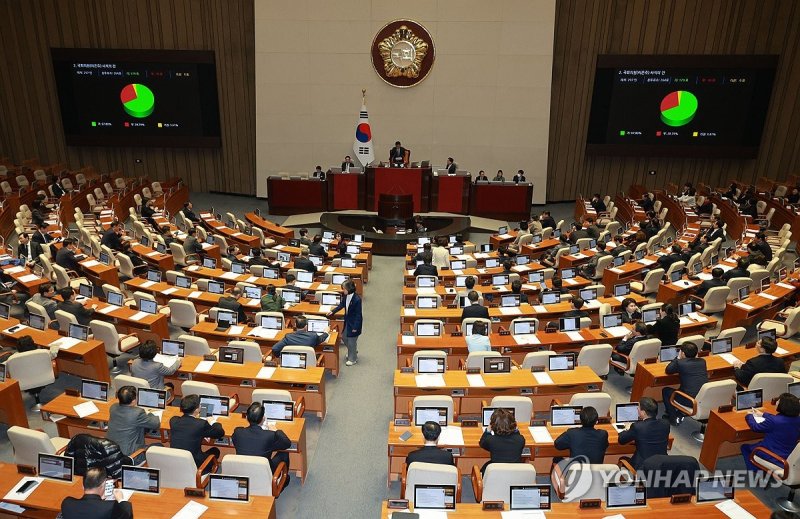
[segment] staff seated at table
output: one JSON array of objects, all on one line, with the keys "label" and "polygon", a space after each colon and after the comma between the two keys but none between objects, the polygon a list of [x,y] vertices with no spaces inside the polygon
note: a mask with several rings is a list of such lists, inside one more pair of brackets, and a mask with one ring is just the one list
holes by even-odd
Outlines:
[{"label": "staff seated at table", "polygon": [[[701,388],[708,380],[708,373],[705,359],[698,357],[698,345],[689,342],[682,344],[678,356],[669,363],[665,369],[666,374],[678,374],[680,383],[678,390],[692,397],[696,397]],[[676,390],[671,387],[663,387],[662,392],[662,397],[665,407],[666,413],[662,418],[668,419],[671,425],[679,425],[685,417],[669,400]],[[682,396],[677,394],[676,399],[689,408],[692,404]]]},{"label": "staff seated at table", "polygon": [[621,309],[622,319],[623,323],[627,324],[631,324],[641,319],[641,311],[633,298],[627,297],[622,300],[621,305]]},{"label": "staff seated at table", "polygon": [[738,277],[750,277],[750,272],[749,274],[748,268],[750,264],[750,261],[748,257],[741,257],[737,259],[737,265],[733,268],[724,273],[721,279],[726,283],[732,279]]},{"label": "staff seated at table", "polygon": [[77,242],[74,238],[66,238],[62,243],[62,247],[57,252],[55,258],[56,264],[68,270],[77,271],[80,267],[75,253],[78,251]]},{"label": "staff seated at table", "polygon": [[[779,396],[775,414],[754,409],[746,415],[745,419],[748,426],[752,431],[764,434],[764,438],[758,443],[742,445],[741,450],[747,469],[753,471],[759,470],[751,461],[751,454],[756,448],[760,447],[786,460],[800,440],[800,402],[796,396],[789,393],[784,393]],[[757,456],[781,467],[781,462],[763,451],[759,450]]]},{"label": "staff seated at table", "polygon": [[165,389],[164,376],[174,374],[181,365],[182,357],[175,356],[173,363],[166,365],[154,359],[158,351],[156,344],[153,340],[147,340],[139,346],[139,357],[132,362],[130,366],[130,371],[132,376],[147,380],[148,384],[151,389]]},{"label": "staff seated at table", "polygon": [[325,342],[329,335],[327,332],[311,332],[307,330],[308,319],[304,316],[297,316],[295,319],[295,331],[287,334],[271,348],[273,356],[279,356],[285,346],[294,345],[317,347],[320,344]]},{"label": "staff seated at table", "polygon": [[650,197],[649,193],[645,192],[642,196],[638,203],[642,210],[646,213],[653,210],[654,205],[654,201]]},{"label": "staff seated at table", "polygon": [[515,183],[521,183],[527,182],[524,171],[521,168],[517,173],[511,180]]},{"label": "staff seated at table", "polygon": [[479,446],[490,453],[490,459],[481,467],[481,474],[485,473],[486,467],[492,463],[522,463],[521,455],[525,445],[525,439],[519,431],[513,413],[504,408],[498,408],[492,414],[489,425],[484,431],[479,442]]},{"label": "staff seated at table", "polygon": [[723,281],[724,270],[719,267],[714,267],[711,272],[712,279],[703,280],[697,287],[695,294],[698,298],[704,298],[708,291],[712,288],[721,287],[726,285],[726,281]]},{"label": "staff seated at table", "polygon": [[83,496],[79,498],[68,496],[62,501],[60,518],[65,519],[124,519],[133,518],[133,511],[131,503],[124,500],[123,494],[120,489],[113,489],[113,500],[104,500],[105,488],[108,475],[103,467],[97,467],[89,470],[83,478]]},{"label": "staff seated at table", "polygon": [[551,215],[550,211],[542,211],[540,217],[540,221],[543,228],[549,227],[555,230],[556,228],[556,221]]},{"label": "staff seated at table", "polygon": [[574,297],[571,302],[572,306],[572,309],[564,314],[564,317],[572,317],[587,318],[589,317],[589,313],[582,309],[585,303],[583,299],[579,297]]},{"label": "staff seated at table", "polygon": [[251,266],[255,265],[257,266],[261,265],[265,266],[274,267],[274,266],[268,259],[264,257],[260,248],[254,248],[252,251],[250,260],[248,261],[248,265]]},{"label": "staff seated at table", "polygon": [[[290,448],[292,443],[288,436],[273,423],[264,422],[265,410],[261,402],[253,402],[247,409],[246,416],[249,426],[245,427],[238,427],[233,431],[232,439],[237,455],[261,456],[267,459],[273,472],[277,470],[281,462],[288,468],[290,462],[289,453],[284,451]],[[288,485],[289,479],[288,474],[283,486]],[[262,425],[266,425],[266,429],[262,429]]]},{"label": "staff seated at table", "polygon": [[470,334],[466,335],[465,340],[469,352],[486,351],[491,351],[491,347],[488,335],[486,323],[479,321],[477,321],[472,323],[472,329]]},{"label": "staff seated at table", "polygon": [[58,308],[58,303],[53,298],[55,295],[55,289],[53,284],[50,283],[46,283],[39,286],[36,294],[33,295],[29,301],[37,304],[43,307],[51,320],[51,327],[53,321],[57,324],[55,312]]},{"label": "staff seated at table", "polygon": [[472,290],[467,294],[467,305],[462,309],[461,321],[467,318],[482,318],[489,319],[489,310],[480,304],[478,291]]},{"label": "staff seated at table", "polygon": [[317,268],[315,264],[308,258],[304,252],[301,252],[299,256],[294,260],[294,268],[301,270],[304,270],[313,274],[317,272]]},{"label": "staff seated at table", "polygon": [[475,179],[475,182],[482,181],[486,181],[487,183],[489,179],[484,170],[480,170],[477,175]]},{"label": "staff seated at table", "polygon": [[238,256],[240,252],[239,248],[235,245],[230,245],[221,255],[222,258],[228,260],[232,262],[239,262]]},{"label": "staff seated at table", "polygon": [[627,356],[632,350],[635,343],[641,340],[647,339],[647,325],[642,322],[636,322],[632,330],[624,336],[623,340],[615,347],[614,352],[611,357],[614,360],[618,362],[625,362],[625,359],[620,354]]},{"label": "staff seated at table", "polygon": [[86,308],[82,304],[78,303],[73,300],[74,290],[68,286],[59,291],[59,295],[62,297],[63,301],[58,304],[58,310],[66,312],[75,316],[79,323],[82,325],[88,326],[94,314],[94,310],[97,305],[93,303],[90,308]]},{"label": "staff seated at table", "polygon": [[[554,440],[555,448],[561,450],[569,450],[569,458],[585,456],[588,462],[594,464],[600,464],[604,462],[605,454],[609,444],[607,431],[602,429],[595,429],[598,419],[598,412],[593,406],[586,406],[581,409],[579,416],[581,427],[568,429]],[[552,462],[557,463],[563,458],[555,457]]]},{"label": "staff seated at table", "polygon": [[528,295],[522,293],[522,283],[519,279],[515,279],[511,284],[511,293],[516,295],[520,295],[521,304],[529,304],[530,301]]},{"label": "staff seated at table", "polygon": [[183,206],[181,210],[184,216],[189,220],[194,223],[199,223],[200,219],[193,211],[193,205],[191,201],[187,201]]},{"label": "staff seated at table", "polygon": [[648,333],[655,336],[660,340],[662,345],[669,345],[676,344],[680,333],[680,321],[679,317],[676,313],[674,307],[670,304],[665,304],[659,310],[659,317],[655,323],[647,326]]},{"label": "staff seated at table", "polygon": [[17,251],[18,258],[25,261],[26,265],[31,266],[40,262],[39,256],[44,253],[41,244],[31,240],[30,236],[27,232],[19,235]]},{"label": "staff seated at table", "polygon": [[438,276],[438,268],[432,264],[432,252],[426,252],[422,254],[422,259],[423,263],[417,266],[413,274],[415,276],[427,275],[432,276]]},{"label": "staff seated at table", "polygon": [[[199,395],[185,395],[182,399],[180,404],[181,416],[173,416],[170,420],[170,447],[186,450],[192,454],[197,467],[201,466],[208,456],[220,457],[220,449],[212,447],[204,451],[201,449],[204,438],[219,439],[225,435],[224,429],[220,423],[210,424],[207,420],[199,418]],[[213,464],[208,464],[206,468],[210,470]]]},{"label": "staff seated at table", "polygon": [[771,337],[763,337],[757,341],[756,346],[758,355],[748,360],[744,363],[737,360],[734,364],[736,381],[743,387],[747,387],[754,376],[760,373],[787,373],[784,361],[773,355],[777,349],[777,340]]},{"label": "staff seated at table", "polygon": [[494,178],[491,180],[498,182],[505,182],[505,179],[503,175],[503,171],[499,169],[496,174]]},{"label": "staff seated at table", "polygon": [[421,426],[421,430],[424,440],[424,446],[409,453],[406,458],[406,467],[415,462],[434,463],[448,465],[455,465],[454,459],[452,453],[445,449],[438,448],[437,445],[442,429],[440,425],[433,421],[427,421]]},{"label": "staff seated at table", "polygon": [[121,237],[123,233],[123,227],[122,223],[118,221],[113,221],[111,226],[103,235],[101,241],[101,245],[104,245],[118,252],[121,248],[121,244],[122,242]]},{"label": "staff seated at table", "polygon": [[672,244],[669,254],[659,257],[658,262],[657,260],[658,265],[666,271],[673,263],[680,261],[684,261],[683,251],[679,244]]},{"label": "staff seated at table", "polygon": [[431,248],[431,244],[429,243],[424,243],[421,251],[415,254],[412,260],[415,264],[421,261],[423,261],[423,257],[426,253],[430,253],[432,254]]},{"label": "staff seated at table", "polygon": [[260,303],[262,311],[281,312],[285,304],[283,297],[278,295],[275,285],[268,285],[263,296],[262,297]]},{"label": "staff seated at table", "polygon": [[656,455],[667,455],[670,427],[668,422],[657,418],[658,404],[655,400],[649,397],[642,397],[639,404],[639,421],[631,423],[627,429],[619,433],[618,440],[621,445],[635,442],[636,449],[629,461],[634,468],[638,470],[649,457]]},{"label": "staff seated at table", "polygon": [[[772,250],[766,239],[766,235],[762,232],[757,232],[754,240],[747,244],[748,251],[753,255],[756,253],[760,253],[767,262],[771,261],[773,256]],[[758,263],[751,259],[751,263]]]},{"label": "staff seated at table", "polygon": [[571,229],[569,234],[569,238],[568,240],[570,244],[576,244],[579,239],[589,238],[589,234],[582,226],[579,222],[573,222],[571,225]]},{"label": "staff seated at table", "polygon": [[343,161],[341,164],[341,171],[347,173],[349,173],[350,169],[355,167],[354,163],[349,155],[348,155],[346,156],[345,156]]},{"label": "staff seated at table", "polygon": [[398,166],[403,165],[405,161],[406,149],[402,146],[400,141],[396,141],[394,147],[390,148],[389,155],[389,160],[390,164]]},{"label": "staff seated at table", "polygon": [[589,235],[589,237],[594,239],[598,239],[603,230],[596,222],[595,218],[590,216],[586,218],[587,225],[585,229]]},{"label": "staff seated at table", "polygon": [[187,255],[195,255],[203,253],[203,247],[199,242],[196,237],[196,228],[190,228],[187,232],[187,236],[183,242],[183,246],[184,250]]},{"label": "staff seated at table", "polygon": [[[144,435],[147,430],[158,430],[160,426],[160,417],[137,406],[137,389],[133,386],[122,386],[117,392],[117,402],[112,405],[109,410],[109,419],[106,437],[118,444],[122,453],[127,456],[145,447]],[[132,460],[137,464],[144,461],[144,452]]]},{"label": "staff seated at table", "polygon": [[579,267],[579,271],[580,275],[587,278],[593,278],[596,274],[596,269],[600,258],[610,255],[610,253],[606,251],[607,246],[606,242],[601,241],[596,244],[595,254],[592,256],[587,264]]}]

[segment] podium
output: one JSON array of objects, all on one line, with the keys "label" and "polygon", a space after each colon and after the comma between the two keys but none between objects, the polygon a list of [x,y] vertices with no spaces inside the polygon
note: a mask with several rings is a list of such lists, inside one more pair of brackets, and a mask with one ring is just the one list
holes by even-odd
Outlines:
[{"label": "podium", "polygon": [[329,172],[326,177],[327,182],[331,185],[328,191],[328,209],[334,211],[356,209],[364,209],[364,201],[365,175],[360,173],[347,173]]},{"label": "podium", "polygon": [[413,200],[412,195],[406,194],[395,195],[383,193],[379,195],[378,212],[378,217],[384,222],[384,228],[387,226],[408,226],[413,218]]},{"label": "podium", "polygon": [[431,168],[400,168],[378,167],[367,167],[366,172],[366,210],[378,211],[378,205],[381,194],[411,195],[413,200],[413,213],[429,212],[430,208],[429,200]]},{"label": "podium", "polygon": [[445,174],[439,174],[432,177],[431,185],[430,206],[433,211],[463,214],[467,213],[469,209],[469,199],[471,183],[471,176],[464,174],[449,175]]}]

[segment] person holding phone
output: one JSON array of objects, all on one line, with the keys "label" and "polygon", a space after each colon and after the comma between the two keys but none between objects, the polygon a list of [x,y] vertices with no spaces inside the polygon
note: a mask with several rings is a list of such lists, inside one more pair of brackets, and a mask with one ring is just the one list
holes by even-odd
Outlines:
[{"label": "person holding phone", "polygon": [[104,501],[106,482],[108,478],[106,471],[103,467],[95,467],[87,470],[86,474],[83,479],[83,496],[79,498],[69,496],[62,500],[60,517],[64,519],[124,519],[133,518],[133,511],[131,503],[124,500],[123,494],[120,489],[113,489],[113,499]]},{"label": "person holding phone", "polygon": [[479,446],[490,453],[490,459],[481,467],[481,473],[484,474],[487,466],[492,463],[522,463],[522,452],[525,446],[525,439],[518,430],[517,423],[512,412],[503,408],[498,408],[492,414],[489,427],[486,428],[479,441]]}]

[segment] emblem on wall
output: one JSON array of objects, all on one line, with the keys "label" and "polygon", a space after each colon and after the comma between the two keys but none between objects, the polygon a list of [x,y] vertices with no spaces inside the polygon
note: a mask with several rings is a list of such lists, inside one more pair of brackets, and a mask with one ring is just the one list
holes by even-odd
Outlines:
[{"label": "emblem on wall", "polygon": [[426,78],[432,68],[435,57],[435,51],[433,41],[427,30],[418,23],[408,20],[395,20],[382,28],[374,38],[371,51],[373,65],[378,75],[386,82],[393,86],[404,88],[414,86]]}]

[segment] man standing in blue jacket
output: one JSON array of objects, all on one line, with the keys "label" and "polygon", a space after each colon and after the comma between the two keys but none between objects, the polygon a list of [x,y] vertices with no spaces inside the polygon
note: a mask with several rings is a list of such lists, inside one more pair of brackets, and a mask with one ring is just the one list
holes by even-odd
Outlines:
[{"label": "man standing in blue jacket", "polygon": [[347,347],[347,355],[346,366],[351,366],[357,364],[357,343],[358,337],[362,332],[363,317],[362,316],[362,302],[360,297],[355,293],[356,287],[355,283],[351,280],[346,280],[342,285],[346,295],[335,308],[330,311],[327,315],[329,318],[344,308],[345,313],[344,318],[343,341]]}]

